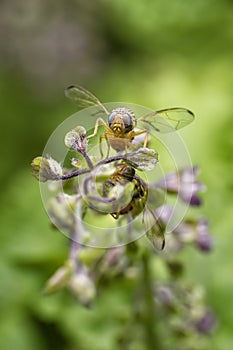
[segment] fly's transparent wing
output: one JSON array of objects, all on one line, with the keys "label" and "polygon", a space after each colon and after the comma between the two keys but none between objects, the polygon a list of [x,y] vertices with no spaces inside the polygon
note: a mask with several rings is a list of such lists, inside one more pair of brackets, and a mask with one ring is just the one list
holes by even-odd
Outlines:
[{"label": "fly's transparent wing", "polygon": [[186,126],[191,123],[194,119],[194,114],[190,110],[183,108],[178,108],[174,108],[164,109],[152,112],[146,115],[141,117],[137,120],[139,125],[148,130],[152,132],[155,131],[163,133],[167,133],[175,131],[180,129]]},{"label": "fly's transparent wing", "polygon": [[165,243],[164,231],[152,211],[147,208],[144,211],[143,216],[143,220],[146,227],[147,232],[146,233],[147,238],[149,239],[153,246],[155,248],[159,250],[163,250]]},{"label": "fly's transparent wing", "polygon": [[149,183],[148,186],[148,192],[147,203],[146,203],[148,210],[149,208],[152,212],[153,211],[165,204],[166,198],[166,192],[163,190],[158,188],[152,187]]},{"label": "fly's transparent wing", "polygon": [[97,105],[108,115],[109,113],[105,107],[99,100],[97,97],[90,92],[84,88],[80,86],[76,86],[72,85],[65,89],[65,95],[69,98],[73,100],[77,103],[79,107],[84,108],[86,108]]}]

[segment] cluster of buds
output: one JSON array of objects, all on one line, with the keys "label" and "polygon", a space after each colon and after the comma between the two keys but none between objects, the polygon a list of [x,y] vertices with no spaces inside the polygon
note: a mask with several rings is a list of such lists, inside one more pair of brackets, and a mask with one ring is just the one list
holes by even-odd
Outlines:
[{"label": "cluster of buds", "polygon": [[166,315],[167,321],[168,319],[170,329],[174,338],[179,340],[180,349],[200,349],[204,345],[205,339],[200,336],[211,334],[215,329],[217,325],[216,319],[212,311],[205,304],[205,292],[202,286],[198,285],[180,283],[176,282],[164,284],[156,285],[155,290],[155,301],[158,307],[158,311]]},{"label": "cluster of buds", "polygon": [[[99,159],[88,154],[88,143],[85,130],[82,126],[78,126],[65,135],[65,145],[82,156],[83,162],[75,158],[70,159],[72,169],[64,167],[53,158],[37,157],[32,162],[32,174],[41,182],[53,183],[58,180],[63,183],[62,191],[48,202],[48,212],[52,221],[59,229],[68,233],[71,243],[70,254],[66,263],[56,271],[54,275],[50,278],[45,288],[45,293],[55,292],[65,287],[72,291],[81,303],[87,307],[91,304],[96,296],[97,285],[103,280],[110,280],[118,276],[128,279],[135,280],[139,278],[142,271],[138,263],[143,255],[149,251],[144,239],[136,240],[145,233],[151,243],[154,250],[163,249],[166,236],[166,230],[173,214],[173,209],[164,199],[174,195],[189,206],[197,207],[202,204],[198,193],[206,188],[197,179],[199,171],[197,167],[189,167],[181,169],[177,172],[168,173],[164,178],[153,183],[148,183],[139,176],[136,172],[153,170],[158,161],[158,153],[153,149],[143,147],[125,154],[119,154],[103,159]],[[154,303],[159,305],[161,314],[165,313],[169,319],[171,329],[177,334],[183,334],[185,338],[190,332],[206,334],[210,332],[216,324],[212,312],[204,305],[203,296],[197,298],[197,289],[184,286],[178,281],[183,270],[183,265],[173,257],[188,244],[195,245],[201,252],[209,252],[212,248],[212,238],[209,232],[207,219],[201,217],[189,219],[185,218],[174,227],[166,242],[164,252],[155,255],[156,259],[160,259],[169,271],[173,284],[159,280],[152,284],[154,296]],[[124,218],[128,223],[123,241],[113,243],[108,232],[107,237],[110,249],[95,249],[90,246],[99,246],[97,230],[89,232],[85,223],[89,211],[95,220],[101,221],[116,220],[120,223]],[[66,180],[77,179],[82,175],[82,180],[77,184]],[[118,237],[121,230],[116,224],[112,230],[116,230]],[[142,214],[142,221],[134,223],[134,219]],[[69,186],[68,194],[63,192],[67,182]],[[133,231],[137,231],[136,237]]]}]

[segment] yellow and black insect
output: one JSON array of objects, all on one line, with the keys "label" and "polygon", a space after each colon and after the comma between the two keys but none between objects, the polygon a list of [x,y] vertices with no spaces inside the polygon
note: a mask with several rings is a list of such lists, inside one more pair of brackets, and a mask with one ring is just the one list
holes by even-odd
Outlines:
[{"label": "yellow and black insect", "polygon": [[[131,146],[135,137],[143,134],[145,135],[143,147],[146,147],[148,142],[148,133],[159,132],[166,133],[175,131],[184,127],[192,122],[194,118],[194,114],[189,110],[185,108],[181,108],[177,107],[173,108],[163,109],[151,112],[141,117],[136,118],[133,111],[127,108],[121,107],[122,108],[117,108],[109,112],[96,96],[81,86],[76,86],[72,85],[67,88],[65,92],[66,96],[77,102],[80,108],[90,107],[95,105],[99,106],[100,110],[105,113],[108,118],[108,124],[103,118],[99,118],[96,120],[93,134],[89,136],[89,138],[96,136],[99,126],[102,125],[105,131],[100,137],[100,150],[102,157],[103,155],[101,145],[102,139],[107,142],[108,147],[107,158],[109,153],[110,147],[111,147],[118,152],[125,151]],[[135,130],[136,125],[140,127],[140,130]]]},{"label": "yellow and black insect", "polygon": [[131,213],[130,214],[133,218],[137,216],[144,210],[146,203],[148,195],[148,189],[146,185],[139,176],[135,175],[135,169],[125,164],[120,164],[122,165],[118,165],[115,171],[106,182],[105,185],[110,188],[119,184],[125,186],[129,182],[133,183],[134,185],[131,201],[124,207],[119,208],[119,210],[115,212],[111,213],[113,218],[118,219],[120,215]]},{"label": "yellow and black insect", "polygon": [[155,214],[149,207],[147,203],[148,197],[148,186],[135,172],[134,168],[125,164],[121,164],[117,166],[115,171],[105,183],[105,188],[104,192],[107,193],[110,188],[115,186],[119,184],[125,186],[129,182],[134,184],[133,190],[130,202],[125,205],[120,207],[117,211],[110,213],[114,219],[118,219],[122,215],[130,215],[132,219],[136,217],[143,212],[143,220],[145,224],[146,232],[148,237],[154,246],[158,249],[163,249],[165,244],[165,240],[163,230]]}]

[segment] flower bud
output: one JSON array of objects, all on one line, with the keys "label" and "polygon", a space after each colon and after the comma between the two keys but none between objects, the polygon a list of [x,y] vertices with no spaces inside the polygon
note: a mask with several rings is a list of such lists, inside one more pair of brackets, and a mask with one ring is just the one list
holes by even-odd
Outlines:
[{"label": "flower bud", "polygon": [[57,161],[50,157],[51,158],[45,158],[40,156],[35,158],[34,158],[31,164],[32,168],[32,174],[37,180],[41,182],[45,182],[49,180],[58,180],[59,178],[62,174],[62,168],[60,164]]},{"label": "flower bud", "polygon": [[125,252],[125,247],[123,246],[119,246],[121,247],[117,247],[110,249],[107,251],[103,261],[103,267],[106,269],[110,268],[117,265],[122,259],[122,255],[123,257]]},{"label": "flower bud", "polygon": [[51,199],[48,205],[48,211],[51,221],[52,219],[53,224],[57,226],[60,229],[68,230],[68,232],[72,229],[74,225],[75,211],[75,207],[76,203],[74,198],[66,194],[61,194],[55,198]]},{"label": "flower bud", "polygon": [[94,298],[96,294],[96,291],[95,286],[93,282],[89,276],[84,272],[80,272],[73,275],[69,283],[69,287],[70,289],[79,300],[81,303],[87,306],[91,303]]},{"label": "flower bud", "polygon": [[70,259],[66,264],[58,269],[50,278],[47,282],[45,287],[44,289],[44,293],[47,294],[53,293],[61,289],[67,285],[70,278],[72,274],[74,267],[74,261],[73,263]]},{"label": "flower bud", "polygon": [[67,133],[64,140],[65,144],[68,148],[72,148],[80,152],[84,151],[87,147],[86,133],[86,129],[85,128],[81,126],[77,126],[76,128],[72,130]]}]

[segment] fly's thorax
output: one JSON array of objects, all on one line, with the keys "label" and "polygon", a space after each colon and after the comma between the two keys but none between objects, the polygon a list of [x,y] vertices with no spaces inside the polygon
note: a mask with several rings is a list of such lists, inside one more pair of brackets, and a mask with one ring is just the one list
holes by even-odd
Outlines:
[{"label": "fly's thorax", "polygon": [[108,123],[110,128],[114,133],[116,135],[123,135],[128,133],[133,130],[136,125],[136,119],[134,115],[134,112],[126,108],[117,108],[112,111],[108,117]]},{"label": "fly's thorax", "polygon": [[110,179],[114,184],[119,183],[123,185],[128,184],[126,183],[131,182],[134,180],[135,172],[134,168],[131,167],[125,164],[121,164],[117,166],[116,170],[110,178]]}]

